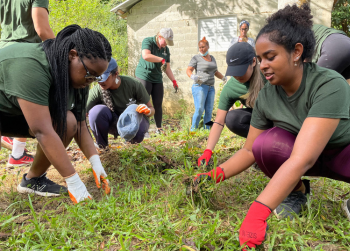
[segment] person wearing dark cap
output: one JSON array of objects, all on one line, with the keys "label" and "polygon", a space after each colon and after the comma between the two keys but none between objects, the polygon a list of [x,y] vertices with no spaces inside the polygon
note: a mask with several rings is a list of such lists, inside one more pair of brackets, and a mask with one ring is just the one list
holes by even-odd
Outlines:
[{"label": "person wearing dark cap", "polygon": [[243,19],[240,23],[240,36],[238,37],[234,37],[232,38],[230,46],[231,46],[234,44],[241,42],[246,42],[252,46],[254,49],[255,47],[255,42],[253,38],[249,38],[247,35],[248,31],[249,31],[249,27],[250,25],[248,21],[244,20]]},{"label": "person wearing dark cap", "polygon": [[[195,55],[191,60],[188,66],[186,73],[193,81],[192,89],[192,93],[194,100],[195,111],[193,115],[191,129],[192,131],[198,128],[200,120],[202,116],[203,112],[205,112],[204,119],[204,124],[211,121],[212,116],[212,112],[214,104],[215,94],[215,87],[214,89],[215,77],[221,79],[225,84],[227,80],[226,77],[221,74],[218,70],[217,65],[215,58],[211,55],[209,55],[209,43],[204,36],[203,39],[199,41],[198,45],[199,49],[199,54]],[[211,128],[208,125],[204,125],[205,129]],[[195,71],[195,74],[192,72]]]},{"label": "person wearing dark cap", "polygon": [[117,123],[119,117],[129,105],[135,104],[139,104],[136,111],[144,115],[140,123],[138,131],[135,136],[130,142],[133,143],[139,143],[143,141],[145,134],[149,128],[149,117],[153,116],[155,111],[150,101],[150,97],[145,88],[137,79],[127,76],[123,76],[119,75],[117,62],[112,57],[107,70],[103,73],[102,78],[90,91],[87,103],[87,110],[89,114],[89,123],[96,140],[98,147],[105,149],[108,145],[108,134],[110,133],[116,137],[118,136]]},{"label": "person wearing dark cap", "polygon": [[[249,130],[251,117],[255,101],[259,92],[267,81],[261,73],[257,64],[254,48],[246,43],[237,43],[228,50],[226,57],[226,61],[228,66],[226,76],[232,76],[223,89],[221,93],[216,117],[210,132],[206,149],[203,154],[198,160],[198,166],[205,163],[208,164],[215,146],[219,139],[225,124],[230,131],[242,137],[247,137]],[[229,111],[236,101],[240,101],[246,108],[237,109]]]},{"label": "person wearing dark cap", "polygon": [[136,78],[143,84],[147,91],[152,97],[152,101],[154,106],[155,112],[154,116],[157,128],[157,133],[162,133],[162,105],[164,93],[163,79],[162,72],[166,73],[166,74],[172,82],[176,93],[178,89],[178,85],[176,80],[170,67],[170,52],[168,46],[174,46],[173,38],[174,36],[171,28],[162,28],[155,37],[146,37],[142,42],[142,51],[140,59],[135,71]]}]

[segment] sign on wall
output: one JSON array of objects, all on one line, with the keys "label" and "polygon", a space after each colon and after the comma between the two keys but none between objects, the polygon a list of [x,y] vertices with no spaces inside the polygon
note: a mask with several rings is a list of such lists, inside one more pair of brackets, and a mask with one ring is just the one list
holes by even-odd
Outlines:
[{"label": "sign on wall", "polygon": [[199,19],[198,30],[199,37],[198,41],[202,39],[205,36],[210,46],[210,51],[227,51],[230,45],[230,42],[234,36],[237,36],[237,17],[233,16],[227,16],[223,17],[219,17],[211,18]]}]

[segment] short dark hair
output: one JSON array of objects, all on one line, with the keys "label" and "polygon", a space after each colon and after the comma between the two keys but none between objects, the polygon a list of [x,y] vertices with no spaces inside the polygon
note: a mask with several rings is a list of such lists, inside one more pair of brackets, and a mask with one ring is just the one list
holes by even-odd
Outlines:
[{"label": "short dark hair", "polygon": [[301,43],[304,48],[303,54],[301,56],[301,60],[303,61],[307,58],[312,58],[314,51],[316,42],[315,41],[314,34],[312,30],[312,24],[313,26],[311,11],[309,5],[306,3],[301,6],[302,7],[297,7],[295,4],[291,6],[286,6],[285,8],[278,11],[268,18],[267,19],[267,23],[260,31],[256,39],[256,42],[261,35],[267,35],[270,41],[283,46],[289,53],[293,52],[297,43]]},{"label": "short dark hair", "polygon": [[114,74],[115,76],[118,71],[118,65],[116,68],[110,71],[110,74],[114,76]]}]

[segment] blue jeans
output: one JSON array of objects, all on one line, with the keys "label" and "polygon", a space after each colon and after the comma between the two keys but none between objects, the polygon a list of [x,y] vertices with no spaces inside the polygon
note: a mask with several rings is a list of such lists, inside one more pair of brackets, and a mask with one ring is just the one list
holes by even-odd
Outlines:
[{"label": "blue jeans", "polygon": [[206,129],[210,129],[210,127],[205,125],[205,123],[211,121],[212,116],[212,112],[214,104],[215,94],[215,90],[214,86],[202,85],[200,85],[196,83],[192,85],[192,94],[194,99],[195,111],[194,116],[193,114],[192,122],[191,131],[197,129],[202,115],[205,110],[204,120],[204,128]]}]

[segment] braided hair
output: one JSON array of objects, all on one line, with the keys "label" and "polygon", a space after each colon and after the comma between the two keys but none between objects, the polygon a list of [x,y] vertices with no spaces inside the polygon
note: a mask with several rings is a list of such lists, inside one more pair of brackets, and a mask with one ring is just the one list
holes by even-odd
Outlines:
[{"label": "braided hair", "polygon": [[302,63],[306,58],[311,58],[313,54],[316,42],[315,41],[314,34],[312,30],[312,19],[311,10],[308,4],[306,3],[299,7],[296,5],[289,6],[289,5],[273,14],[267,19],[267,23],[260,31],[256,39],[257,40],[262,35],[267,35],[270,41],[279,45],[282,45],[289,53],[293,52],[297,43],[302,43],[304,50],[301,56]]},{"label": "braided hair", "polygon": [[[75,48],[80,58],[85,57],[89,59],[102,59],[109,62],[111,59],[111,47],[107,39],[100,33],[84,27],[84,29],[77,25],[71,25],[66,27],[58,33],[56,38],[47,40],[42,43],[42,47],[46,55],[51,68],[51,73],[53,80],[49,92],[49,108],[54,128],[55,128],[58,135],[62,138],[65,136],[67,124],[67,101],[69,94],[70,83],[69,70],[69,51]],[[85,106],[86,96],[86,89],[74,89],[75,97],[82,96],[83,106]],[[81,117],[85,109],[81,109]]]}]

